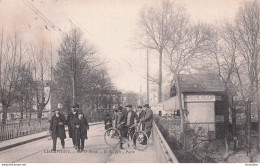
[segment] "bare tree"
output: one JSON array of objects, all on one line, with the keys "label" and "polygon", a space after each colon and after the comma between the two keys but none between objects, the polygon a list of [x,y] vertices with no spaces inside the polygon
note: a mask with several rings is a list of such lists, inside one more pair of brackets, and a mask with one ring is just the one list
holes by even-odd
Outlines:
[{"label": "bare tree", "polygon": [[159,54],[159,72],[158,87],[159,85],[158,92],[158,101],[161,102],[162,96],[162,65],[163,53],[169,41],[169,39],[170,35],[171,37],[173,24],[184,17],[182,16],[184,15],[182,11],[184,10],[182,7],[178,6],[174,8],[173,5],[170,1],[162,1],[161,5],[159,7],[143,8],[140,13],[140,17],[138,27],[138,29],[140,33],[138,36],[137,44],[143,48],[148,49],[156,50]]},{"label": "bare tree", "polygon": [[15,88],[15,84],[18,80],[19,79],[18,70],[21,65],[22,50],[22,46],[21,41],[17,33],[16,34],[15,32],[13,36],[6,36],[5,39],[3,34],[4,34],[2,29],[1,41],[0,46],[1,44],[0,67],[1,78],[0,81],[0,96],[1,102],[3,109],[3,115],[2,122],[5,123],[7,119],[7,115],[8,109],[12,104],[12,103],[15,99],[16,95]]},{"label": "bare tree", "polygon": [[[31,45],[30,50],[30,54],[32,58],[32,64],[34,68],[34,78],[35,86],[34,86],[36,94],[36,104],[37,108],[38,118],[41,119],[42,115],[42,113],[47,104],[49,103],[51,94],[51,86],[52,78],[51,74],[52,66],[52,47],[48,47],[45,43],[40,42],[35,46],[36,45]],[[50,87],[50,91],[46,94],[46,87]]]},{"label": "bare tree", "polygon": [[165,63],[168,69],[172,76],[175,80],[177,91],[179,104],[179,108],[181,113],[181,133],[183,137],[183,143],[185,143],[185,138],[183,133],[185,125],[185,113],[182,107],[182,103],[180,83],[179,76],[181,72],[190,72],[192,69],[192,63],[198,60],[201,60],[201,55],[206,52],[209,46],[212,36],[212,32],[210,28],[206,25],[202,24],[193,25],[187,22],[187,18],[182,18],[184,19],[180,19],[178,25],[176,22],[176,27],[172,27],[175,29],[169,38],[170,38],[166,51],[167,53],[165,56]]},{"label": "bare tree", "polygon": [[[259,64],[260,42],[260,5],[259,1],[255,0],[253,1],[249,1],[245,2],[240,8],[237,14],[235,22],[238,32],[239,50],[243,58],[246,63],[246,69],[249,82],[249,91],[250,95],[248,100],[256,103],[257,107],[258,115],[258,121],[259,123],[260,117],[260,112],[258,103],[259,97],[258,98],[259,82],[259,78],[260,68]],[[260,143],[259,139],[260,137],[260,123],[257,124],[259,125],[258,130],[258,151],[260,151],[259,145]],[[251,123],[251,115],[249,111],[249,124]],[[248,125],[249,131],[248,135],[250,135],[250,124],[249,127]],[[250,140],[249,143],[250,145]]]},{"label": "bare tree", "polygon": [[[208,50],[208,57],[209,61],[205,61],[205,69],[210,72],[217,72],[220,77],[224,85],[228,95],[229,99],[229,104],[228,106],[231,111],[233,135],[234,140],[237,140],[236,123],[236,111],[233,106],[233,98],[231,99],[235,93],[235,91],[239,91],[240,84],[237,78],[237,71],[239,70],[238,74],[240,74],[240,70],[242,69],[243,63],[239,59],[240,53],[239,55],[238,49],[237,32],[235,26],[229,23],[225,23],[224,25],[219,28],[214,28],[214,36],[211,41],[211,45]],[[229,115],[228,113],[224,115],[225,123],[225,136],[224,134],[226,149],[226,156],[228,156],[228,152],[229,148],[228,145],[228,141],[230,137],[229,128],[228,129],[229,124],[228,123]],[[234,142],[234,149],[236,149],[237,142]],[[243,90],[242,93],[243,95]]]}]

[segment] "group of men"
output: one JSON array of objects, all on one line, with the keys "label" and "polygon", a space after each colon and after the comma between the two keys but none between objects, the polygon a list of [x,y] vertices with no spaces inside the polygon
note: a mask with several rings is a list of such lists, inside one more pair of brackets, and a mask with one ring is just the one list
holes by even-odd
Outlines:
[{"label": "group of men", "polygon": [[79,105],[75,104],[74,106],[73,104],[71,111],[68,116],[67,120],[66,120],[64,115],[60,112],[60,108],[59,108],[55,110],[55,114],[51,117],[50,123],[50,127],[49,129],[51,133],[53,142],[53,151],[56,151],[57,138],[59,137],[61,141],[62,148],[65,148],[65,143],[64,139],[66,138],[65,125],[69,126],[68,127],[69,133],[69,137],[72,138],[73,146],[78,152],[83,151],[84,147],[85,139],[87,139],[87,130],[89,130],[89,127],[87,119],[84,116],[83,112],[79,109]]},{"label": "group of men", "polygon": [[[148,103],[143,106],[138,106],[136,112],[133,108],[131,104],[126,106],[126,110],[125,112],[121,106],[116,110],[115,111],[113,116],[111,120],[109,118],[110,114],[107,114],[107,117],[105,121],[105,129],[107,129],[112,126],[119,129],[123,137],[126,137],[129,130],[129,132],[131,139],[135,131],[135,127],[132,127],[134,124],[141,123],[141,128],[147,135],[149,137],[151,133],[153,118],[153,113]],[[145,139],[141,142],[142,146],[147,144],[147,139],[145,136]],[[122,142],[120,147],[121,149],[122,147]]]},{"label": "group of men", "polygon": [[[53,142],[53,151],[56,151],[57,138],[59,137],[61,141],[62,148],[65,148],[65,143],[64,139],[66,138],[65,125],[68,125],[69,137],[72,138],[73,146],[79,153],[84,150],[85,139],[87,139],[87,132],[89,128],[88,122],[83,113],[79,108],[79,104],[72,105],[71,111],[66,119],[64,115],[61,113],[61,109],[58,105],[58,109],[55,110],[55,114],[51,116],[49,130],[50,130]],[[117,128],[121,125],[120,131],[123,137],[126,137],[129,131],[131,139],[136,129],[131,126],[140,122],[142,127],[141,129],[146,133],[149,139],[151,133],[153,118],[153,113],[148,103],[147,105],[137,107],[137,111],[134,111],[132,105],[127,105],[125,112],[121,106],[114,112],[113,118],[110,118],[110,115],[108,114],[105,120],[105,128],[107,129],[113,126]],[[146,145],[147,143],[147,138],[145,138],[141,144]],[[122,143],[120,147],[122,149]]]}]

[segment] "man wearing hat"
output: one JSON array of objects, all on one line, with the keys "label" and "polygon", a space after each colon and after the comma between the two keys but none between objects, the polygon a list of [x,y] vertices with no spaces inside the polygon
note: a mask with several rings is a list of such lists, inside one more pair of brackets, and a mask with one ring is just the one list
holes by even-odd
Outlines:
[{"label": "man wearing hat", "polygon": [[72,107],[71,111],[68,116],[67,121],[68,128],[69,132],[69,137],[73,139],[72,140],[74,148],[76,148],[76,143],[75,136],[74,132],[75,134],[75,128],[74,124],[75,124],[74,122],[77,117],[78,119],[78,114],[79,106],[78,104],[74,104]]},{"label": "man wearing hat", "polygon": [[[153,113],[151,109],[150,108],[149,104],[145,104],[144,106],[145,110],[144,116],[141,118],[140,122],[144,124],[144,130],[146,133],[149,139],[151,132],[153,120]],[[146,136],[142,143],[140,144],[146,145],[147,143],[147,141]]]},{"label": "man wearing hat", "polygon": [[49,129],[52,134],[53,144],[53,151],[56,151],[56,145],[58,136],[59,137],[61,141],[62,148],[66,147],[65,146],[65,142],[64,140],[66,137],[65,128],[64,124],[65,126],[66,121],[64,116],[60,113],[60,109],[56,109],[58,110],[55,110],[55,115],[52,116],[50,123],[50,127]]},{"label": "man wearing hat", "polygon": [[78,153],[79,152],[84,150],[84,147],[85,139],[89,138],[87,136],[87,130],[89,130],[89,126],[87,120],[84,115],[82,111],[79,111],[78,114],[78,118],[75,118],[74,121],[75,131],[74,136],[77,149]]}]

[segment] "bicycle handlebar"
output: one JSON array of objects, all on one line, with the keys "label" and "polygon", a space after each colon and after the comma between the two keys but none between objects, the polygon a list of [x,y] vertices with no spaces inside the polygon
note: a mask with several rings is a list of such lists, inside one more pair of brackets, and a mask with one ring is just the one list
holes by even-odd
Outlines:
[{"label": "bicycle handlebar", "polygon": [[[132,128],[135,127],[140,126],[141,123],[140,122],[136,124],[134,124],[128,128]],[[124,126],[128,126],[123,123],[122,123],[120,124],[119,124],[117,128]]]}]

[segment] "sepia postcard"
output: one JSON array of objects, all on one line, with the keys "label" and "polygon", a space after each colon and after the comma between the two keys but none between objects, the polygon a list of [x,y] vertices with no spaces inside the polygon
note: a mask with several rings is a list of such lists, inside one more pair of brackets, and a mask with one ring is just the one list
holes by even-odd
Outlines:
[{"label": "sepia postcard", "polygon": [[254,0],[0,0],[0,162],[2,166],[22,166],[47,163],[53,164],[114,163],[171,163],[175,164],[192,163],[205,163],[238,164],[258,166],[260,159],[260,122],[260,0]]}]

